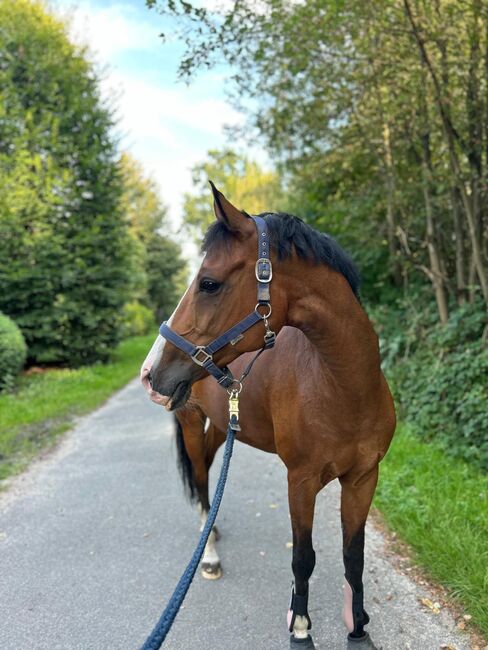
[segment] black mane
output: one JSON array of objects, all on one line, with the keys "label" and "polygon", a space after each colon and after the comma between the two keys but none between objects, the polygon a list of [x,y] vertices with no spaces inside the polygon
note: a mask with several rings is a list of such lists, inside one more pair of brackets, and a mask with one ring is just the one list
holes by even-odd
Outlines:
[{"label": "black mane", "polygon": [[[349,256],[331,236],[318,232],[305,223],[298,217],[284,213],[263,213],[259,215],[265,219],[269,230],[271,245],[280,260],[290,257],[294,249],[299,257],[317,264],[325,264],[342,274],[348,282],[355,296],[359,299],[360,274],[356,266]],[[234,236],[224,222],[219,220],[213,223],[206,232],[202,246],[202,251],[207,251],[212,247],[229,241]]]}]

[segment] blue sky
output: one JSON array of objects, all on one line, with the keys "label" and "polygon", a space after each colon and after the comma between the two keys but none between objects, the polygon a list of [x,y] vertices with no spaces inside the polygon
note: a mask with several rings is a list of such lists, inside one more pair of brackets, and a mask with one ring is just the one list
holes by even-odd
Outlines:
[{"label": "blue sky", "polygon": [[[164,44],[158,34],[171,27],[156,11],[147,9],[143,0],[51,0],[50,6],[58,13],[70,19],[72,36],[76,41],[89,45],[92,58],[98,65],[107,67],[102,86],[103,93],[116,104],[122,135],[122,147],[128,150],[138,159],[159,184],[162,197],[169,206],[172,222],[176,230],[181,220],[181,204],[183,193],[192,189],[190,169],[192,165],[204,159],[207,149],[223,147],[225,140],[222,129],[225,124],[242,123],[243,119],[226,101],[223,87],[227,71],[225,67],[200,73],[190,87],[177,80],[177,65],[183,50],[175,38]],[[262,151],[252,151],[255,156],[263,158]]]}]

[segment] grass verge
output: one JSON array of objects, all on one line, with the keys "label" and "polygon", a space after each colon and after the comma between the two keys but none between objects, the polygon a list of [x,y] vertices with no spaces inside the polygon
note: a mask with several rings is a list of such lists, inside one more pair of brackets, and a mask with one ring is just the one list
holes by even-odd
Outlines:
[{"label": "grass verge", "polygon": [[153,341],[154,335],[135,337],[123,341],[115,351],[112,362],[104,365],[98,364],[77,369],[53,369],[38,375],[23,376],[14,392],[0,395],[0,480],[20,471],[40,450],[52,444],[58,435],[70,427],[73,417],[81,415],[97,407],[115,391],[123,386],[136,375],[145,356]]},{"label": "grass verge", "polygon": [[411,433],[405,425],[398,430],[391,448],[381,465],[380,480],[375,499],[375,505],[383,514],[388,524],[413,549],[415,561],[426,569],[433,578],[444,585],[465,610],[483,633],[488,635],[488,478],[462,462],[450,458],[436,445],[422,442]]}]

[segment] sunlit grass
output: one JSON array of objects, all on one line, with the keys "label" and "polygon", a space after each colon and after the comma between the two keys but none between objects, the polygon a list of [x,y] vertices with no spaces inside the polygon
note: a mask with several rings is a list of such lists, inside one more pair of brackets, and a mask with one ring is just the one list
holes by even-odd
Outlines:
[{"label": "sunlit grass", "polygon": [[3,479],[25,467],[26,463],[41,449],[52,443],[58,435],[69,427],[73,417],[86,413],[99,405],[115,391],[123,386],[137,373],[154,337],[150,335],[145,337],[136,337],[125,340],[114,353],[112,362],[105,365],[99,364],[74,370],[64,369],[53,369],[38,375],[24,376],[14,393],[0,394],[0,479]]},{"label": "sunlit grass", "polygon": [[434,579],[443,584],[473,618],[473,622],[486,634],[488,633],[488,478],[462,462],[451,458],[437,446],[421,442],[408,431],[407,427],[401,427],[397,433],[389,453],[381,465],[380,480],[374,504],[382,511],[391,528],[395,531],[412,547],[416,561],[425,568]]}]

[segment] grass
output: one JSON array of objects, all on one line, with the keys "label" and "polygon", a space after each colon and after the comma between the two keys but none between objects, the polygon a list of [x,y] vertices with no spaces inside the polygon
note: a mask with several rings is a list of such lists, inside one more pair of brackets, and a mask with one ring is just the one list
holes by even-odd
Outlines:
[{"label": "grass", "polygon": [[452,595],[472,617],[473,621],[484,634],[488,634],[488,478],[462,462],[450,458],[436,445],[422,442],[411,433],[405,425],[398,430],[391,448],[381,466],[380,480],[375,499],[375,504],[383,514],[391,529],[397,532],[412,548],[415,561],[426,569],[433,578],[447,587]]},{"label": "grass", "polygon": [[145,356],[153,341],[154,335],[135,337],[123,341],[114,353],[112,362],[106,365],[98,364],[73,370],[69,369],[52,369],[38,375],[23,376],[14,392],[0,395],[0,480],[20,471],[40,450],[52,445],[59,434],[69,428],[74,417],[87,413],[98,406],[115,391],[123,386],[136,375]]}]

